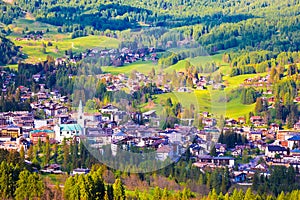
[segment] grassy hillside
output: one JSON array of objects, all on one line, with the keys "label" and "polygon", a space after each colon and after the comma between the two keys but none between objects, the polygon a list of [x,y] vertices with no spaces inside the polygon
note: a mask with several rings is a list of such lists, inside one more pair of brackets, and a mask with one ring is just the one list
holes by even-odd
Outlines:
[{"label": "grassy hillside", "polygon": [[[249,105],[245,105],[241,103],[239,98],[237,98],[225,103],[219,101],[221,96],[226,96],[225,92],[203,90],[205,91],[196,91],[189,93],[181,93],[177,92],[158,95],[155,96],[155,103],[159,105],[164,101],[168,98],[171,98],[175,102],[180,102],[183,106],[189,108],[190,104],[194,104],[196,108],[199,112],[208,111],[212,113],[217,117],[222,115],[231,118],[236,118],[247,115],[254,110],[255,104]],[[162,108],[159,106],[157,106],[157,108]]]},{"label": "grassy hillside", "polygon": [[102,70],[105,72],[115,74],[123,73],[128,75],[134,70],[135,70],[144,74],[148,74],[152,69],[153,67],[156,71],[158,70],[158,66],[151,61],[145,61],[147,62],[140,61],[138,62],[126,65],[119,67],[110,66],[102,67]]},{"label": "grassy hillside", "polygon": [[[18,41],[16,40],[17,36],[10,36],[9,38],[18,46],[22,46],[22,52],[28,56],[25,60],[26,62],[30,62],[34,63],[45,59],[49,55],[55,57],[62,57],[65,53],[66,50],[72,49],[73,52],[82,52],[90,48],[116,48],[120,42],[116,39],[103,36],[90,36],[82,37],[74,39],[67,38],[64,36],[56,33],[55,38],[57,39],[52,39],[48,38],[40,40],[34,41],[33,40],[27,41],[26,40]],[[43,42],[46,46],[46,54],[43,50]],[[52,46],[47,46],[48,42],[52,42]]]}]

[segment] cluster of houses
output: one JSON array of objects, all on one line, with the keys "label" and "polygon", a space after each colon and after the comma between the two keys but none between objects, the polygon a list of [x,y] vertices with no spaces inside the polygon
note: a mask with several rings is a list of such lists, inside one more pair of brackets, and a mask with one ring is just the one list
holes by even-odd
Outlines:
[{"label": "cluster of houses", "polygon": [[105,49],[103,50],[93,49],[87,52],[87,53],[83,55],[88,57],[103,58],[109,58],[110,62],[112,62],[108,64],[115,66],[122,66],[122,65],[136,62],[140,60],[146,61],[148,60],[157,61],[157,57],[154,48],[147,48],[135,49],[135,50],[125,47],[124,47],[120,49],[111,49],[109,50]]},{"label": "cluster of houses", "polygon": [[[240,134],[247,138],[248,142],[242,145],[237,145],[233,148],[228,148],[226,144],[218,143],[221,132],[216,126],[218,121],[207,112],[202,113],[202,123],[205,127],[200,130],[190,126],[177,125],[172,129],[161,130],[159,126],[160,120],[155,110],[150,110],[139,115],[146,124],[139,125],[130,120],[123,123],[126,116],[135,114],[123,111],[111,104],[102,107],[98,113],[85,113],[81,101],[77,111],[70,112],[67,105],[68,99],[55,92],[50,92],[40,85],[37,101],[30,104],[33,112],[22,111],[16,112],[6,112],[0,113],[0,148],[19,150],[22,146],[26,149],[31,145],[35,145],[40,141],[45,143],[48,138],[51,143],[60,143],[66,138],[75,138],[88,141],[91,147],[102,151],[104,146],[110,145],[112,156],[116,156],[119,148],[130,152],[134,149],[142,152],[150,149],[155,151],[157,160],[163,161],[169,158],[175,161],[188,150],[194,160],[194,166],[202,169],[228,166],[234,175],[234,181],[238,182],[247,180],[258,170],[265,175],[269,173],[268,166],[279,165],[299,167],[300,161],[300,122],[296,123],[293,130],[280,130],[279,125],[274,123],[269,126],[261,116],[253,116],[249,119],[252,126],[246,125],[244,117],[225,120],[225,126],[223,131],[230,130]],[[253,156],[248,163],[241,164],[237,161],[243,156],[244,150],[249,152],[258,148],[258,155]],[[116,84],[120,81],[128,79],[125,75],[103,75],[102,79],[106,79]],[[43,110],[48,117],[44,119],[36,119],[33,113],[37,110]],[[21,87],[21,99],[31,94],[27,88]],[[49,165],[45,172],[60,173],[59,169]],[[213,145],[216,150],[216,156],[209,155]],[[260,164],[258,158],[262,158],[264,162]],[[78,173],[86,173],[86,171],[82,172],[78,169]]]},{"label": "cluster of houses", "polygon": [[[266,101],[270,105],[269,108],[273,108],[276,100],[274,96],[272,96],[273,94],[272,85],[270,82],[270,76],[269,74],[265,76],[264,77],[260,76],[245,79],[243,83],[242,82],[241,87],[245,87],[263,88],[267,88],[266,91],[264,91],[260,94],[263,95],[262,99]],[[299,103],[300,102],[300,98],[298,95],[294,100],[295,103]],[[284,100],[280,99],[281,102]],[[265,97],[266,96],[268,97]]]},{"label": "cluster of houses", "polygon": [[2,82],[2,93],[5,93],[3,94],[7,93],[7,90],[8,86],[14,83],[14,80],[16,75],[13,73],[9,73],[6,71],[1,71],[0,74]]},{"label": "cluster of houses", "polygon": [[[290,166],[294,167],[297,172],[300,166],[300,140],[299,121],[294,125],[294,129],[288,130],[281,130],[279,124],[273,123],[268,126],[261,117],[257,116],[250,117],[251,127],[245,124],[245,118],[240,118],[237,120],[227,119],[223,131],[230,130],[242,135],[247,139],[247,143],[240,145],[236,145],[232,148],[228,148],[226,144],[217,143],[220,135],[219,129],[215,129],[215,132],[212,131],[213,127],[212,126],[208,126],[198,132],[194,140],[193,144],[189,146],[189,150],[195,161],[194,166],[198,167],[202,170],[209,168],[223,167],[227,166],[232,173],[233,181],[236,182],[250,182],[256,172],[259,172],[260,175],[269,176],[270,172],[269,167],[274,165],[279,166],[279,165],[288,167]],[[249,162],[243,164],[240,160],[244,155],[245,150],[249,158]],[[216,151],[216,156],[211,156],[210,152],[213,145]],[[252,152],[250,156],[247,153]],[[206,118],[205,121],[211,118]]]},{"label": "cluster of houses", "polygon": [[85,52],[84,52],[79,55],[73,55],[73,57],[72,58],[67,55],[63,57],[59,58],[56,58],[55,63],[57,65],[65,63],[71,63],[75,64],[79,61],[83,59],[90,60],[98,60],[100,61],[100,65],[107,66],[115,66],[117,67],[132,63],[139,61],[150,61],[157,62],[158,58],[154,48],[145,48],[135,49],[135,50],[125,47],[118,49],[89,49]]},{"label": "cluster of houses", "polygon": [[240,86],[244,86],[259,87],[265,87],[270,88],[272,86],[269,80],[270,79],[270,75],[269,74],[263,77],[261,76],[259,76],[253,78],[249,78],[245,79],[243,84]]},{"label": "cluster of houses", "polygon": [[43,39],[43,34],[44,36],[45,31],[36,31],[34,32],[32,31],[26,34],[22,37],[20,38],[18,37],[14,40],[19,41],[27,41],[34,40],[32,41],[41,40]]}]

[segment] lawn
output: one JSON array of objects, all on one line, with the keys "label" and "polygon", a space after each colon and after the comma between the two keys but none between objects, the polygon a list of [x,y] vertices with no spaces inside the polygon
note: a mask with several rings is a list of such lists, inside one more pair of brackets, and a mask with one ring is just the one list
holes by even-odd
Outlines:
[{"label": "lawn", "polygon": [[[66,50],[72,49],[73,52],[82,52],[90,48],[117,48],[119,43],[120,42],[116,39],[103,36],[90,36],[82,37],[74,39],[60,37],[60,39],[54,39],[56,40],[49,39],[45,39],[37,41],[16,41],[14,35],[9,38],[17,45],[22,47],[22,52],[29,57],[25,60],[28,62],[37,62],[41,60],[45,60],[48,55],[55,57],[62,57],[65,53]],[[46,53],[43,52],[43,43],[47,45],[49,41],[52,43],[52,46],[46,46]]]},{"label": "lawn", "polygon": [[192,65],[199,66],[200,62],[203,66],[207,63],[215,62],[215,63],[220,65],[220,69],[223,74],[228,74],[230,73],[230,69],[228,63],[224,63],[222,60],[223,53],[219,53],[211,56],[198,56],[194,58],[188,58],[184,60],[179,61],[179,62],[164,69],[164,71],[170,73],[174,71],[172,70],[181,71],[185,71],[186,61],[189,61]]},{"label": "lawn", "polygon": [[[82,52],[89,48],[117,48],[120,42],[116,39],[102,36],[94,36],[94,35],[72,39],[71,40],[70,33],[57,33],[57,27],[49,24],[43,23],[36,21],[32,17],[27,15],[25,18],[21,18],[14,21],[14,23],[8,26],[13,32],[7,37],[17,45],[23,47],[21,51],[29,57],[25,61],[33,63],[43,60],[49,55],[55,57],[62,57],[65,53],[66,50],[72,49],[73,52]],[[23,31],[26,31],[26,27],[28,31],[44,31],[43,40],[33,41],[18,41],[15,39],[23,36]],[[52,46],[46,46],[46,53],[43,52],[43,48],[42,43],[47,45],[50,41],[52,44]],[[45,32],[48,28],[49,32]]]},{"label": "lawn", "polygon": [[153,67],[156,71],[158,70],[158,66],[151,61],[139,61],[137,62],[123,66],[118,67],[110,66],[102,67],[102,69],[104,72],[108,72],[113,74],[117,74],[122,73],[129,75],[133,70],[135,70],[142,73],[147,75],[152,69]]},{"label": "lawn", "polygon": [[175,64],[168,67],[164,69],[164,72],[168,73],[172,73],[174,70],[178,72],[181,71],[185,71],[186,61],[187,60],[181,60]]},{"label": "lawn", "polygon": [[190,104],[194,104],[198,112],[208,111],[214,114],[217,118],[222,115],[231,118],[237,118],[241,116],[248,115],[250,111],[254,111],[255,104],[247,105],[242,104],[239,98],[234,99],[228,102],[220,102],[219,100],[221,96],[226,97],[225,91],[213,90],[195,90],[194,92],[188,93],[181,93],[177,92],[158,95],[156,95],[154,101],[157,105],[156,108],[158,111],[163,109],[162,104],[167,98],[171,98],[173,102],[181,102],[182,106],[189,108]]},{"label": "lawn", "polygon": [[10,35],[17,36],[22,36],[22,31],[27,27],[29,31],[46,31],[46,29],[49,29],[50,32],[55,32],[57,29],[57,27],[53,26],[52,25],[36,21],[33,19],[31,19],[28,17],[24,18],[21,18],[16,20],[11,24],[7,26],[14,32]]}]

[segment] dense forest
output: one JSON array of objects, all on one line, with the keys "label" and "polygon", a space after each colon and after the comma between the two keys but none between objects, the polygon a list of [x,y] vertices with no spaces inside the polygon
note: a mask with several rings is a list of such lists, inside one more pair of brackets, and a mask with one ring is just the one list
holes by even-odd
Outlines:
[{"label": "dense forest", "polygon": [[24,15],[24,14],[20,8],[21,7],[11,5],[6,3],[2,1],[0,1],[0,22],[1,22],[7,25],[7,24],[11,24],[13,21],[15,19]]},{"label": "dense forest", "polygon": [[[253,185],[245,192],[234,189],[231,179],[232,175],[231,171],[227,168],[208,170],[204,173],[192,166],[192,162],[188,160],[189,154],[186,154],[177,164],[173,164],[156,172],[146,173],[132,173],[115,170],[101,164],[91,156],[83,143],[74,141],[65,141],[61,144],[50,144],[48,138],[45,143],[39,141],[37,145],[31,146],[28,151],[28,158],[33,164],[25,163],[25,156],[24,147],[20,152],[14,151],[0,150],[0,167],[1,171],[0,176],[0,196],[4,199],[33,199],[37,198],[70,199],[165,199],[186,199],[204,197],[208,194],[208,199],[230,199],[251,199],[275,199],[283,196],[285,192],[290,199],[299,192],[295,191],[299,186],[295,177],[299,173],[299,169],[294,169],[293,167],[275,166],[271,168],[270,176],[264,176],[258,172],[253,176]],[[63,190],[59,185],[52,185],[34,171],[49,165],[51,163],[57,163],[61,164],[63,168],[69,172],[79,166],[88,167],[92,170],[86,175],[64,176],[64,186]],[[134,192],[126,194],[126,191],[134,191]],[[154,189],[151,193],[149,188]]]},{"label": "dense forest", "polygon": [[185,1],[157,1],[137,2],[129,0],[123,1],[112,1],[108,2],[100,0],[94,1],[87,0],[78,2],[71,0],[67,2],[63,1],[55,1],[45,0],[37,1],[17,0],[16,5],[25,10],[34,14],[38,21],[49,23],[60,27],[58,31],[65,32],[73,32],[75,37],[90,34],[94,34],[100,30],[124,30],[130,28],[139,28],[141,23],[147,24],[153,27],[163,27],[170,28],[181,27],[177,30],[184,32],[188,39],[192,39],[198,41],[203,45],[211,52],[234,47],[251,50],[263,49],[277,52],[280,51],[297,51],[299,46],[299,34],[297,30],[299,29],[299,1],[273,1],[269,0],[265,1]]},{"label": "dense forest", "polygon": [[3,36],[0,35],[0,65],[3,64],[8,64],[6,63],[12,64],[17,63],[17,62],[19,59],[20,58],[19,47],[15,46],[12,42]]}]

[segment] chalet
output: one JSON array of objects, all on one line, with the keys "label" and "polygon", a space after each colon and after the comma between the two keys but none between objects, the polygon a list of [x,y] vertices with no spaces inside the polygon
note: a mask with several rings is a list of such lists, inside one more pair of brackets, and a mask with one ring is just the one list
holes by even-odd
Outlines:
[{"label": "chalet", "polygon": [[181,142],[182,140],[182,135],[179,131],[171,129],[170,129],[163,131],[159,132],[159,135],[162,136],[167,136],[169,138],[170,142]]},{"label": "chalet", "polygon": [[207,118],[209,115],[209,113],[208,112],[204,112],[202,113],[203,117]]},{"label": "chalet", "polygon": [[251,123],[258,122],[256,121],[261,122],[263,121],[263,120],[261,116],[252,116],[250,119]]},{"label": "chalet", "polygon": [[125,139],[127,136],[128,138],[128,135],[122,131],[119,131],[119,132],[112,135],[112,139],[116,141],[119,141]]},{"label": "chalet", "polygon": [[202,121],[202,123],[209,127],[212,127],[216,125],[216,119],[212,118],[204,118]]},{"label": "chalet", "polygon": [[64,106],[62,106],[58,104],[53,104],[48,107],[44,107],[44,112],[45,110],[46,115],[51,116],[55,116],[63,114],[66,114],[68,112],[68,108]]},{"label": "chalet", "polygon": [[62,170],[61,169],[61,165],[57,164],[51,164],[46,166],[40,171],[43,173],[59,174],[63,174]]},{"label": "chalet", "polygon": [[278,132],[277,130],[276,136],[276,140],[279,141],[286,141],[293,136],[298,134],[299,133],[298,131],[286,130],[279,130]]},{"label": "chalet", "polygon": [[273,122],[270,126],[270,130],[274,132],[277,132],[279,130],[280,126],[278,124],[274,123]]},{"label": "chalet", "polygon": [[1,137],[6,136],[13,138],[17,138],[21,136],[22,132],[22,128],[12,124],[6,126],[2,128],[1,127],[1,131],[0,135]]},{"label": "chalet", "polygon": [[297,157],[300,157],[300,149],[298,148],[296,149],[294,149],[290,151],[290,155]]},{"label": "chalet", "polygon": [[176,91],[181,92],[191,92],[191,90],[189,88],[185,87],[181,87]]},{"label": "chalet", "polygon": [[115,87],[117,86],[111,85],[107,87],[107,91],[117,91],[119,90]]},{"label": "chalet", "polygon": [[248,78],[244,80],[244,84],[248,84],[252,83],[253,79],[252,78]]},{"label": "chalet", "polygon": [[173,156],[173,151],[172,147],[168,146],[169,145],[165,145],[157,149],[156,154],[156,158],[159,160],[163,161],[167,159],[168,158],[172,158]]},{"label": "chalet", "polygon": [[91,146],[97,148],[101,147],[104,145],[106,145],[111,144],[112,140],[112,137],[113,133],[112,129],[108,128],[88,128],[86,132],[86,136],[85,137],[90,141],[92,141]]},{"label": "chalet", "polygon": [[227,145],[225,144],[217,143],[215,144],[216,152],[219,153],[225,153],[226,151]]},{"label": "chalet", "polygon": [[286,155],[287,153],[287,149],[284,147],[277,145],[268,145],[265,151],[265,156],[269,158],[275,158],[276,155]]},{"label": "chalet", "polygon": [[157,118],[156,110],[149,110],[151,111],[144,112],[142,115],[144,120],[148,120]]},{"label": "chalet", "polygon": [[232,126],[237,125],[237,121],[233,119],[230,119],[226,120],[226,125],[228,126]]},{"label": "chalet", "polygon": [[39,81],[41,78],[41,74],[36,74],[32,76],[32,78],[35,82],[39,82]]},{"label": "chalet", "polygon": [[201,146],[197,144],[192,144],[189,149],[191,154],[195,156],[202,155],[205,153],[205,149]]},{"label": "chalet", "polygon": [[245,122],[245,117],[239,117],[238,120],[239,125],[240,124],[244,124],[246,121]]},{"label": "chalet", "polygon": [[78,174],[79,175],[84,174],[88,174],[90,171],[90,169],[77,168],[78,169],[74,169],[72,173],[72,175],[74,175]]},{"label": "chalet", "polygon": [[288,146],[290,149],[294,149],[296,147],[300,147],[300,134],[296,134],[298,135],[295,135],[288,139]]},{"label": "chalet", "polygon": [[247,177],[247,174],[243,172],[238,171],[234,171],[233,174],[233,181],[236,183],[238,183],[246,181]]},{"label": "chalet", "polygon": [[296,130],[300,130],[300,121],[298,121],[298,122],[294,124],[294,129]]},{"label": "chalet", "polygon": [[246,139],[253,141],[257,141],[262,139],[262,132],[260,131],[252,131],[248,134],[248,138]]},{"label": "chalet", "polygon": [[101,112],[104,113],[114,113],[118,112],[119,109],[116,107],[110,104],[109,105],[102,107]]},{"label": "chalet", "polygon": [[63,103],[67,103],[68,99],[69,98],[65,96],[61,96],[63,97],[60,97],[60,102]]},{"label": "chalet", "polygon": [[223,166],[234,167],[234,158],[232,157],[213,157],[209,155],[201,155],[197,157],[198,161],[198,162],[203,163],[207,163],[212,164],[216,166]]},{"label": "chalet", "polygon": [[30,140],[31,140],[33,144],[37,144],[40,139],[42,143],[43,142],[46,142],[47,137],[49,137],[49,140],[53,142],[54,142],[55,136],[55,135],[54,131],[50,130],[34,130],[30,132]]},{"label": "chalet", "polygon": [[268,166],[266,164],[262,163],[259,163],[261,164],[257,164],[254,168],[251,168],[256,171],[265,172],[269,171],[268,170]]},{"label": "chalet", "polygon": [[237,150],[233,150],[231,154],[232,156],[237,157],[242,155],[242,150],[240,149],[235,149]]}]

